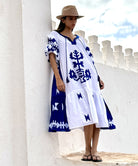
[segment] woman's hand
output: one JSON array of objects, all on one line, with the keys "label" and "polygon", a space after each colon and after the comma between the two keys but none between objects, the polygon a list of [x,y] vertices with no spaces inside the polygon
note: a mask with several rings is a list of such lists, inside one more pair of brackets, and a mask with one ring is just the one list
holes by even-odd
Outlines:
[{"label": "woman's hand", "polygon": [[100,88],[101,90],[104,89],[104,83],[100,78]]},{"label": "woman's hand", "polygon": [[60,78],[56,79],[57,90],[58,89],[60,91],[65,92],[65,85],[62,79]]}]

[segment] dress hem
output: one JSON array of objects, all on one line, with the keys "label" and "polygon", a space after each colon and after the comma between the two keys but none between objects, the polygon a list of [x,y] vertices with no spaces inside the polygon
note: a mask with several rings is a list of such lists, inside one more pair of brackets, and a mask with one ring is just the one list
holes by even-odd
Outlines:
[{"label": "dress hem", "polygon": [[[85,126],[92,125],[94,124],[97,125],[97,123],[88,123],[88,124],[75,127],[71,127],[70,130],[81,128]],[[108,128],[110,126],[108,125],[105,125],[101,126],[96,127],[98,126],[95,127],[97,128]]]}]

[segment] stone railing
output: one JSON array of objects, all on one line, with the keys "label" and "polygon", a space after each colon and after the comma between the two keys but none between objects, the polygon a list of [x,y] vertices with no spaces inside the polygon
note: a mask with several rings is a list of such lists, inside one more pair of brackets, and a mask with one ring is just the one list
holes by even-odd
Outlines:
[{"label": "stone railing", "polygon": [[[115,49],[111,48],[111,41],[108,40],[102,41],[102,49],[98,41],[98,36],[94,35],[90,36],[88,36],[88,41],[86,40],[85,35],[85,31],[79,30],[74,32],[76,33],[74,34],[78,34],[78,35],[83,37],[87,43],[90,48],[91,51],[94,57],[96,63],[101,63],[110,66],[120,68],[124,68],[122,69],[133,71],[138,73],[138,52],[134,52],[133,54],[133,49],[129,48],[126,48],[124,51],[126,52],[123,52],[123,49],[121,45],[115,45],[114,48]],[[55,29],[56,25],[56,24],[53,20],[52,22],[52,29]]]}]

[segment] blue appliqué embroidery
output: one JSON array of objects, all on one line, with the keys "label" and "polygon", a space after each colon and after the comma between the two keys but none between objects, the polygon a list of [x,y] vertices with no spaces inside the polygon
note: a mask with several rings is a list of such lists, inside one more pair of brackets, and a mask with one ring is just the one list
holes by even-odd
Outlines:
[{"label": "blue appliqu\u00e9 embroidery", "polygon": [[77,93],[78,99],[83,98],[81,93]]},{"label": "blue appliqu\u00e9 embroidery", "polygon": [[89,114],[85,115],[84,114],[86,121],[90,120]]},{"label": "blue appliqu\u00e9 embroidery", "polygon": [[64,110],[64,106],[63,103],[59,103],[55,102],[52,106],[52,111]]},{"label": "blue appliqu\u00e9 embroidery", "polygon": [[83,83],[90,79],[91,78],[91,74],[89,70],[89,69],[84,70],[84,65],[82,59],[83,61],[83,55],[80,51],[80,54],[77,50],[73,50],[75,51],[70,53],[70,57],[72,60],[73,66],[75,70],[71,70],[71,68],[69,74],[70,74],[70,78],[75,80],[76,81],[80,80],[81,83]]},{"label": "blue appliqu\u00e9 embroidery", "polygon": [[86,47],[86,51],[90,51],[89,47]]},{"label": "blue appliqu\u00e9 embroidery", "polygon": [[91,54],[90,49],[91,48],[87,47],[85,49],[88,53],[90,57],[93,57],[92,52]]},{"label": "blue appliqu\u00e9 embroidery", "polygon": [[67,128],[65,129],[69,129],[68,123],[63,122],[65,121],[59,122],[58,122],[55,120],[54,120],[49,124],[49,127],[50,129],[55,128],[59,129],[58,128],[62,129]]},{"label": "blue appliqu\u00e9 embroidery", "polygon": [[55,39],[53,38],[48,38],[48,44],[47,48],[48,52],[53,52],[57,55],[59,52],[58,44],[57,43]]}]

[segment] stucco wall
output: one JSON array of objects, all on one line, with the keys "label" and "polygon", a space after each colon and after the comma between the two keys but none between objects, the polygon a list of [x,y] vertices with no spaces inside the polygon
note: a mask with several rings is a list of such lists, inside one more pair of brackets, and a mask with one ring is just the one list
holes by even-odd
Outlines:
[{"label": "stucco wall", "polygon": [[9,166],[16,166],[18,165],[23,166],[27,166],[27,156],[26,135],[25,112],[24,88],[24,75],[23,58],[22,35],[22,18],[21,14],[22,12],[21,7],[22,5],[20,0],[14,0],[11,2],[10,0],[4,1],[6,0],[1,0],[0,3],[0,165]]},{"label": "stucco wall", "polygon": [[25,105],[26,119],[27,131],[26,129],[27,137],[27,144],[28,162],[28,166],[39,166],[37,165],[46,166],[44,165],[50,166],[55,165],[56,159],[59,153],[57,134],[51,135],[53,134],[48,133],[48,125],[50,109],[49,101],[50,99],[49,95],[50,93],[50,74],[51,70],[44,53],[45,46],[47,41],[47,35],[51,30],[51,17],[50,0],[33,1],[35,0],[24,0],[23,3],[23,16],[22,14],[23,20],[23,41],[24,63],[24,67],[25,89]]},{"label": "stucco wall", "polygon": [[121,69],[108,67],[108,66],[98,64],[97,66],[99,73],[103,79],[105,83],[105,90],[103,90],[103,94],[113,114],[115,123],[116,123],[117,127],[117,129],[113,131],[103,131],[100,138],[100,149],[106,151],[116,152],[129,153],[138,153],[138,131],[138,125],[137,121],[138,113],[138,104],[137,100],[138,92],[138,73]]},{"label": "stucco wall", "polygon": [[7,1],[1,0],[0,5],[0,46],[1,44],[0,53],[0,127],[0,165],[7,166],[22,166],[55,165],[56,159],[59,155],[58,150],[58,143],[57,134],[53,135],[48,133],[49,110],[50,76],[50,67],[45,57],[44,50],[47,38],[47,34],[51,31],[50,0],[44,0],[39,1],[29,0],[19,0]]}]

